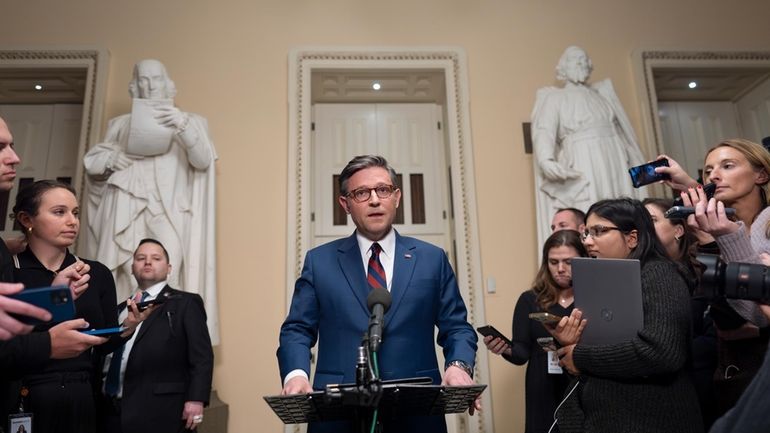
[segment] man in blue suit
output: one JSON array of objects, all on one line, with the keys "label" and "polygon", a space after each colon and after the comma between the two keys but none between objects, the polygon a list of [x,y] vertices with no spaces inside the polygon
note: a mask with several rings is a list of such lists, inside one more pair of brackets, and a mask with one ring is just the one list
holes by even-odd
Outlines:
[{"label": "man in blue suit", "polygon": [[[432,378],[434,383],[455,386],[473,384],[472,375],[478,338],[466,318],[467,313],[453,271],[443,250],[419,240],[399,235],[392,226],[401,195],[396,183],[396,174],[383,157],[366,155],[353,158],[341,173],[339,203],[356,224],[356,231],[349,237],[324,244],[307,252],[301,276],[296,283],[289,314],[282,326],[277,354],[283,386],[282,394],[287,395],[323,390],[327,384],[354,383],[357,351],[370,319],[366,299],[373,284],[381,284],[392,293],[392,305],[384,317],[383,341],[378,353],[379,372],[383,380],[424,376]],[[385,432],[446,432],[443,415],[384,420]],[[310,426],[312,431],[351,432],[349,423],[317,423]],[[438,327],[437,343],[442,346],[446,362],[442,381],[433,343],[434,327]],[[316,371],[312,388],[309,381],[311,349],[317,340],[319,344]],[[372,265],[375,260],[378,276],[367,271]]]}]

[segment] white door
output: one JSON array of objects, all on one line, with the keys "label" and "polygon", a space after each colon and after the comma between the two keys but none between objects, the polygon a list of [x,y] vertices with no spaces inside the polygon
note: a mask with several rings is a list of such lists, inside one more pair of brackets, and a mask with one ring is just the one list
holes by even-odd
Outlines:
[{"label": "white door", "polygon": [[19,187],[41,179],[56,179],[70,184],[75,175],[82,114],[82,104],[56,104],[54,105],[0,105],[0,114],[7,123],[13,136],[15,149],[21,160],[17,168],[17,180],[11,193],[0,193],[0,237],[11,237],[19,235],[12,233],[13,226],[6,216],[11,212]]},{"label": "white door", "polygon": [[702,169],[706,151],[724,139],[733,138],[741,136],[736,116],[734,104],[726,101],[719,102],[663,102],[659,103],[661,125],[664,147],[664,151],[682,165],[691,176],[697,177]]},{"label": "white door", "polygon": [[736,102],[737,109],[740,123],[743,130],[743,137],[761,144],[763,138],[770,136],[770,79],[768,79],[745,95]]},{"label": "white door", "polygon": [[434,104],[315,104],[314,109],[314,135],[313,152],[315,185],[314,200],[314,246],[352,233],[354,225],[337,203],[338,190],[337,177],[349,160],[358,155],[377,154],[385,157],[397,173],[402,194],[402,199],[395,226],[399,233],[425,240],[450,252],[448,190],[447,167],[440,125],[441,107]]}]

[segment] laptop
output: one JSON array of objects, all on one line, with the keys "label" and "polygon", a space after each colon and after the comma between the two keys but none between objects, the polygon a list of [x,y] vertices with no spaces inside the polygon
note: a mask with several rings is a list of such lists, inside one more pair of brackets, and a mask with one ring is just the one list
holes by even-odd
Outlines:
[{"label": "laptop", "polygon": [[643,308],[639,260],[619,259],[576,258],[571,259],[574,306],[583,312],[583,318],[589,320],[580,339],[580,343],[591,345],[610,344],[631,340],[643,326]]}]

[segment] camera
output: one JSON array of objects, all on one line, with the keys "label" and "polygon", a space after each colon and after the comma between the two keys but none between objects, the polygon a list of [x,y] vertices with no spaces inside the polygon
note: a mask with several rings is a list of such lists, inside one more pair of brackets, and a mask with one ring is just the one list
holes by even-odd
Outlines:
[{"label": "camera", "polygon": [[693,295],[710,299],[721,296],[734,299],[741,299],[765,302],[770,302],[770,274],[767,267],[761,264],[739,263],[726,263],[718,255],[704,254],[699,254],[696,259],[704,266],[699,287]]}]

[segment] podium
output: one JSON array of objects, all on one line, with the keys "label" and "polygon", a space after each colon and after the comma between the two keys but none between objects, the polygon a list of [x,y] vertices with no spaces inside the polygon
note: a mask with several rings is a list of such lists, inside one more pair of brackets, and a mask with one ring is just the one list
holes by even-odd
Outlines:
[{"label": "podium", "polygon": [[[466,412],[487,385],[451,386],[430,385],[431,380],[426,378],[428,382],[411,380],[407,381],[382,382],[382,393],[377,406],[381,419],[420,415],[439,415]],[[355,392],[357,385],[329,385],[325,391],[317,391],[312,393],[284,396],[268,396],[262,397],[285,424],[292,424],[325,421],[354,421],[355,409],[361,407],[341,397],[347,392]]]}]

